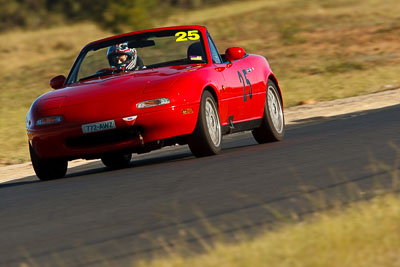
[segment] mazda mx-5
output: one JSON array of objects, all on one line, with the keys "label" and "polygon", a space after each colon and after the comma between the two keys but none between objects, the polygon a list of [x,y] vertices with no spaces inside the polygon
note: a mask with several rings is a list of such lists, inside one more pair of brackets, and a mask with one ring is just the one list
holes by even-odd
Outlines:
[{"label": "mazda mx-5", "polygon": [[285,130],[282,95],[278,82],[265,58],[259,55],[247,54],[243,48],[233,47],[227,48],[224,54],[220,54],[207,29],[201,26],[178,26],[139,31],[110,37],[90,43],[83,48],[74,63],[67,77],[60,75],[51,79],[50,84],[54,90],[44,94],[35,100],[27,115],[26,123],[31,158],[34,169],[40,180],[49,180],[66,176],[68,161],[79,158],[88,159],[100,158],[108,168],[121,168],[130,165],[132,153],[144,153],[170,145],[187,144],[196,157],[215,155],[220,152],[223,135],[243,131],[251,131],[258,144],[282,140]]}]

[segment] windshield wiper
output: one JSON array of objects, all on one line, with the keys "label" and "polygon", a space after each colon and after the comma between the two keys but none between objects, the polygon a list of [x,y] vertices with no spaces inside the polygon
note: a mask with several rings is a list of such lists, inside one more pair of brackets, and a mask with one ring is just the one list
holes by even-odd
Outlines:
[{"label": "windshield wiper", "polygon": [[98,78],[103,76],[115,74],[121,72],[121,70],[118,70],[110,68],[105,68],[107,69],[102,69],[95,73],[95,74],[79,79],[79,81],[90,80],[88,79]]},{"label": "windshield wiper", "polygon": [[203,60],[190,60],[186,58],[185,59],[181,59],[170,61],[158,63],[145,66],[148,68],[155,68],[171,66],[175,66],[193,64],[202,64],[206,62]]}]

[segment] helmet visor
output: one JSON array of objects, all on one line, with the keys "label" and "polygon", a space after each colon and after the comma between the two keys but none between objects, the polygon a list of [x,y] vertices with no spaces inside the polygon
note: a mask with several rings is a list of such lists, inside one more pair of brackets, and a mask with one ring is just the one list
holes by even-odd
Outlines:
[{"label": "helmet visor", "polygon": [[119,54],[115,54],[109,55],[109,58],[111,65],[116,66],[123,64],[128,63],[129,57],[127,54],[123,54],[121,53]]}]

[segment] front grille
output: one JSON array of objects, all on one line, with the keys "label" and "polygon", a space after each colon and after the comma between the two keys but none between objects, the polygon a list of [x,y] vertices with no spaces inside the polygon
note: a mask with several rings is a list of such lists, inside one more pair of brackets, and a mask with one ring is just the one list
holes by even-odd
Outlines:
[{"label": "front grille", "polygon": [[110,130],[102,132],[88,134],[77,137],[69,138],[65,140],[66,145],[70,147],[93,147],[101,145],[111,144],[118,143],[131,140],[134,138],[138,137],[138,133],[139,133],[138,129],[134,128],[129,128],[127,129],[122,129]]}]

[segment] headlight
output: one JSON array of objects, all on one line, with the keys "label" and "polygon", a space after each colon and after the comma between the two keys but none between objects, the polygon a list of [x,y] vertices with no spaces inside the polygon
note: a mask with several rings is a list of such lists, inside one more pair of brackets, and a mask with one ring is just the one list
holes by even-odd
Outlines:
[{"label": "headlight", "polygon": [[163,105],[171,103],[169,102],[171,101],[167,98],[161,98],[157,99],[147,100],[139,103],[135,106],[139,109],[146,108],[148,108]]},{"label": "headlight", "polygon": [[55,124],[62,122],[63,118],[62,116],[52,116],[48,117],[42,118],[36,121],[35,125],[38,126],[48,125]]}]

